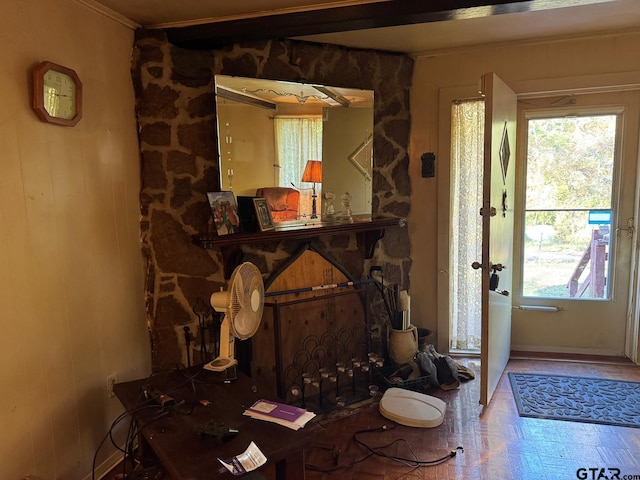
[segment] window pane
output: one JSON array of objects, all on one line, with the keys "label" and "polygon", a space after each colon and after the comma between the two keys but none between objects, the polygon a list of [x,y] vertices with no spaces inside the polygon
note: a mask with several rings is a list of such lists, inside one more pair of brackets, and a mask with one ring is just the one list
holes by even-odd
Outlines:
[{"label": "window pane", "polygon": [[567,117],[529,120],[528,133],[526,204],[526,209],[591,209],[598,208],[607,209],[611,206],[616,124],[616,115],[601,115],[597,116]]},{"label": "window pane", "polygon": [[589,224],[589,212],[585,211],[528,211],[525,216],[525,229],[523,283],[523,296],[599,299],[608,298],[607,277],[608,277],[609,235],[610,225]]}]

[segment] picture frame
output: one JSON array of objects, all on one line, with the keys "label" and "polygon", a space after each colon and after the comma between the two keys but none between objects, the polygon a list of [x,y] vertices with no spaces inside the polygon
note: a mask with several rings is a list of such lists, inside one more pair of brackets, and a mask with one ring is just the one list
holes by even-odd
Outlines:
[{"label": "picture frame", "polygon": [[220,192],[207,192],[207,197],[212,213],[213,220],[216,232],[220,236],[237,233],[241,231],[237,205],[234,193],[230,191],[222,191]]},{"label": "picture frame", "polygon": [[238,210],[242,232],[247,233],[252,233],[259,232],[260,230],[257,217],[256,209],[253,201],[256,196],[248,196],[238,195],[236,198],[238,206]]},{"label": "picture frame", "polygon": [[268,202],[266,198],[256,197],[253,201],[260,230],[261,231],[273,230],[275,227],[272,217]]},{"label": "picture frame", "polygon": [[372,175],[373,137],[370,133],[365,139],[348,158],[361,173],[367,181],[371,181]]}]

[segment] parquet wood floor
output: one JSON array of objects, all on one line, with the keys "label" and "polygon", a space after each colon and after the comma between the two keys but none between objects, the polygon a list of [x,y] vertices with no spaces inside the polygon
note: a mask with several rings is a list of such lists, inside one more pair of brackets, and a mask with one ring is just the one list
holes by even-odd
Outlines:
[{"label": "parquet wood floor", "polygon": [[[500,382],[489,407],[483,409],[479,404],[479,378],[461,385],[458,390],[446,392],[438,390],[429,393],[446,401],[448,405],[445,420],[439,427],[428,429],[399,426],[385,432],[368,434],[363,439],[373,446],[397,441],[384,451],[397,456],[427,460],[441,457],[459,445],[464,447],[464,452],[440,465],[414,468],[379,457],[371,457],[349,468],[342,468],[328,474],[307,469],[306,480],[425,480],[429,479],[446,480],[553,480],[615,478],[615,468],[620,470],[619,479],[640,479],[640,429],[519,417],[506,373]],[[320,448],[336,446],[340,452],[338,464],[348,464],[364,456],[365,450],[351,441],[354,431],[393,424],[380,415],[377,408],[373,406],[349,417],[327,424],[325,431],[316,442],[317,448],[307,451],[307,463],[320,467],[332,467],[331,451]],[[640,367],[624,362],[555,361],[511,358],[505,371],[599,377],[640,382]],[[479,358],[456,358],[458,362],[473,369],[479,377]]]}]

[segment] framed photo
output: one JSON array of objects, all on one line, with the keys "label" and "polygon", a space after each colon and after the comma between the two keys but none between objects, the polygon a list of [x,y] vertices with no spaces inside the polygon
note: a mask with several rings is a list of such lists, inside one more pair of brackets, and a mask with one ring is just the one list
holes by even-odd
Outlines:
[{"label": "framed photo", "polygon": [[266,198],[254,198],[253,200],[260,231],[271,230],[275,228],[269,206]]},{"label": "framed photo", "polygon": [[235,196],[232,191],[224,191],[222,192],[207,192],[207,196],[212,212],[213,219],[217,234],[221,236],[240,232],[240,223]]}]

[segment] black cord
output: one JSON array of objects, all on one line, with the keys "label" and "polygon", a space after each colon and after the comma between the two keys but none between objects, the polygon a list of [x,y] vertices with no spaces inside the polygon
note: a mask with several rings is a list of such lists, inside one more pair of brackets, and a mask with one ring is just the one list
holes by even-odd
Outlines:
[{"label": "black cord", "polygon": [[[143,410],[151,408],[160,408],[160,405],[144,405],[128,411],[124,412],[117,417],[112,423],[109,429],[97,447],[93,457],[92,466],[92,479],[95,480],[95,470],[96,466],[97,456],[105,441],[109,438],[111,439],[112,443],[115,441],[112,436],[113,431],[116,426],[123,420],[129,416],[133,416]],[[126,452],[126,449],[116,446],[119,451]]]},{"label": "black cord", "polygon": [[[111,424],[107,432],[98,445],[94,454],[92,462],[92,480],[95,480],[95,472],[97,457],[100,450],[108,437],[115,449],[123,453],[123,470],[126,470],[126,465],[127,459],[131,460],[132,470],[135,466],[135,443],[139,433],[147,426],[151,423],[163,417],[169,413],[168,409],[158,404],[154,403],[152,399],[147,399],[144,394],[144,389],[141,390],[135,407],[122,413],[116,417]],[[131,417],[126,438],[125,439],[124,447],[119,446],[113,436],[114,430],[119,423],[128,417]],[[135,416],[141,412],[150,409],[159,410],[158,414],[140,427],[136,427]],[[153,374],[148,377],[149,381],[153,376]]]},{"label": "black cord", "polygon": [[328,473],[336,471],[341,469],[350,468],[357,464],[362,462],[371,457],[376,456],[388,459],[405,465],[414,468],[425,466],[435,466],[455,457],[459,451],[464,452],[463,448],[459,446],[448,454],[442,457],[432,460],[419,460],[414,453],[414,458],[407,458],[386,454],[382,450],[390,447],[399,442],[404,442],[408,444],[405,439],[396,439],[387,444],[372,447],[364,442],[358,437],[365,434],[379,432],[384,432],[395,428],[395,425],[391,427],[385,425],[376,428],[360,430],[354,433],[352,438],[355,443],[365,449],[367,453],[361,457],[357,457],[351,462],[343,464],[339,464],[340,451],[336,446],[328,447],[317,446],[312,448],[324,450],[330,450],[332,453],[333,466],[329,467],[321,467],[311,464],[305,464],[306,469],[313,471]]},{"label": "black cord", "polygon": [[[108,437],[114,447],[123,454],[123,475],[126,470],[127,459],[131,462],[131,470],[135,469],[138,459],[136,458],[135,443],[140,433],[150,424],[164,417],[170,413],[186,416],[191,415],[198,402],[194,401],[187,404],[184,400],[176,403],[161,405],[157,403],[152,399],[146,397],[144,391],[152,386],[151,381],[153,377],[159,375],[164,372],[157,372],[146,377],[149,383],[144,385],[136,402],[136,406],[130,410],[121,413],[112,423],[106,434],[100,442],[94,454],[92,464],[92,480],[95,480],[95,472],[97,456]],[[185,385],[190,385],[195,399],[196,393],[196,383],[220,383],[218,382],[208,382],[197,378],[202,372],[202,368],[192,373],[182,365],[176,365],[175,370],[185,378],[164,392],[169,393],[180,388]],[[118,445],[113,433],[117,425],[127,417],[131,417],[126,438],[123,446]],[[158,414],[139,427],[135,421],[135,416],[139,413],[149,409],[158,409]]]},{"label": "black cord", "polygon": [[312,471],[327,473],[333,472],[341,469],[350,468],[357,464],[362,462],[374,455],[370,453],[364,456],[359,458],[357,457],[351,462],[344,464],[340,464],[338,463],[341,452],[336,446],[331,447],[312,447],[312,448],[324,450],[332,450],[332,458],[334,465],[331,467],[321,467],[311,464],[305,464],[305,469]]},{"label": "black cord", "polygon": [[370,429],[361,430],[354,433],[353,438],[354,442],[369,451],[373,455],[389,459],[413,467],[438,465],[456,456],[459,451],[464,452],[463,447],[459,446],[457,447],[448,454],[442,457],[432,460],[425,460],[411,459],[387,454],[379,450],[388,446],[371,447],[358,438],[359,435],[369,433],[386,431],[396,427],[389,427],[386,425],[382,425],[381,427]]}]

